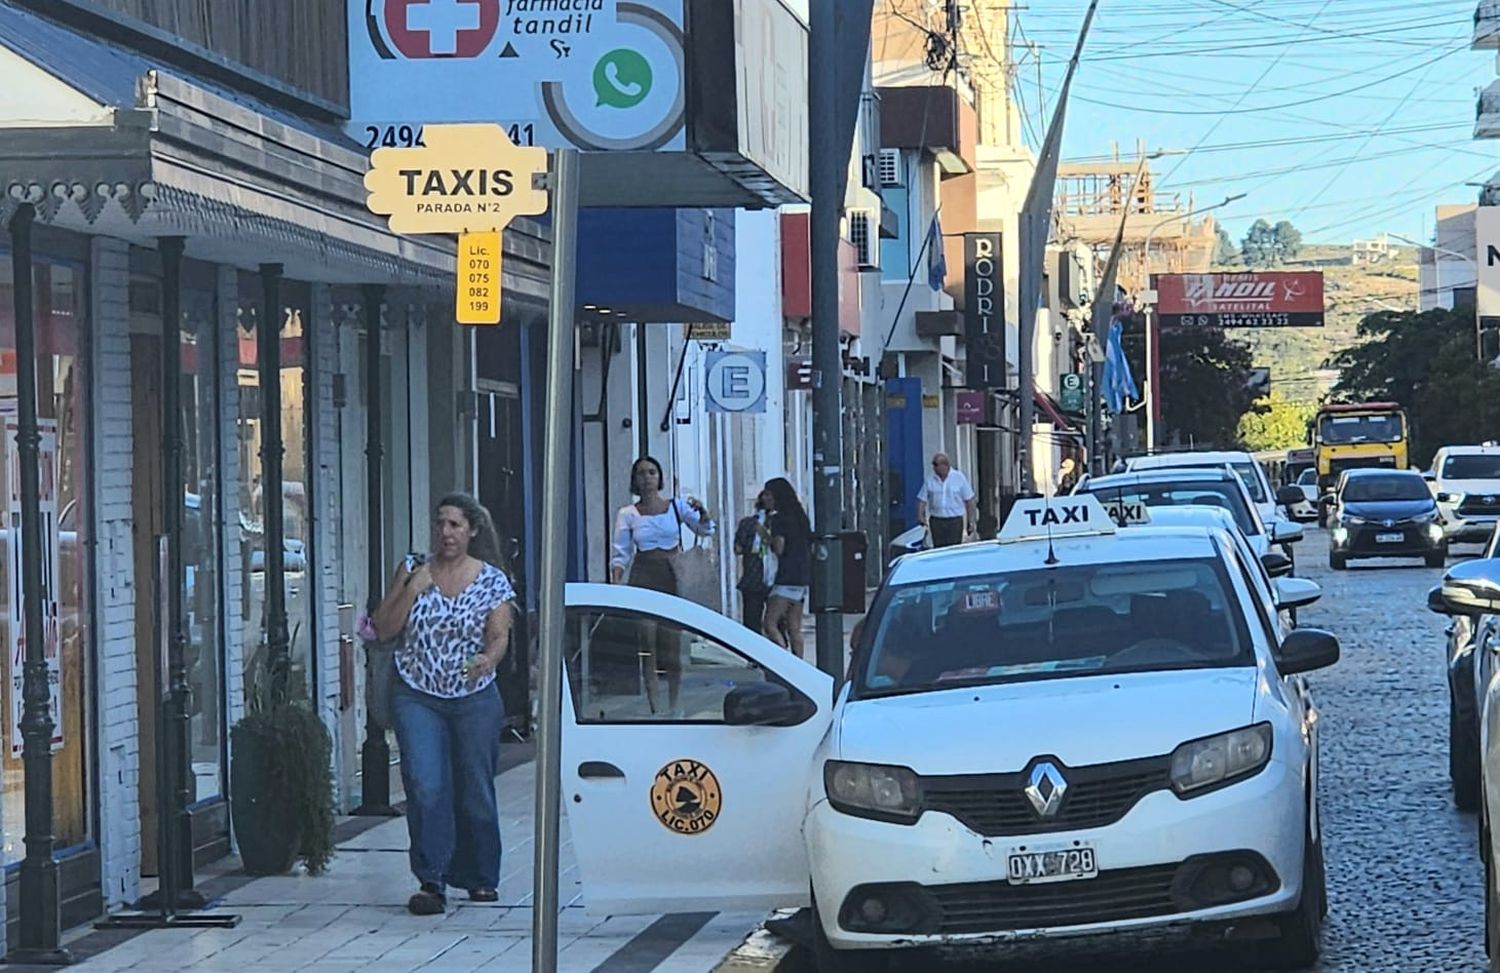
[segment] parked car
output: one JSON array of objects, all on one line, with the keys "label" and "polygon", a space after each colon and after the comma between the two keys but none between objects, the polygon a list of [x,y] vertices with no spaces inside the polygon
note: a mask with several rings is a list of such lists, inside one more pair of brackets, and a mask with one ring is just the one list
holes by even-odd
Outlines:
[{"label": "parked car", "polygon": [[[1492,624],[1473,656],[1475,662],[1478,727],[1478,774],[1479,848],[1484,870],[1485,910],[1485,940],[1489,971],[1500,970],[1500,887],[1497,883],[1497,834],[1494,824],[1500,817],[1500,675],[1495,664],[1496,635]],[[1485,627],[1485,620],[1500,616],[1500,559],[1490,557],[1462,562],[1450,568],[1440,584],[1429,591],[1428,606],[1435,612],[1466,620],[1478,631]]]},{"label": "parked car", "polygon": [[[1449,729],[1449,771],[1455,807],[1463,811],[1477,811],[1480,798],[1480,710],[1484,688],[1495,668],[1488,649],[1500,647],[1500,616],[1492,615],[1451,614],[1445,633],[1450,712]],[[1500,531],[1493,531],[1482,557],[1492,560],[1500,555]]]}]

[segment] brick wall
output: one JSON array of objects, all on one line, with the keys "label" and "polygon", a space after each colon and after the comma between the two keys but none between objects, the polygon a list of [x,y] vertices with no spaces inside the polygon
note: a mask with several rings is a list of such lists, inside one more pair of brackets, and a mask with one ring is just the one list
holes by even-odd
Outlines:
[{"label": "brick wall", "polygon": [[141,831],[138,785],[140,768],[135,647],[135,600],[132,525],[132,475],[133,447],[128,293],[129,279],[129,245],[119,240],[97,237],[92,239],[90,311],[94,345],[92,378],[93,466],[96,498],[96,552],[98,679],[100,724],[100,841],[105,905],[112,908],[135,900],[140,895]]}]

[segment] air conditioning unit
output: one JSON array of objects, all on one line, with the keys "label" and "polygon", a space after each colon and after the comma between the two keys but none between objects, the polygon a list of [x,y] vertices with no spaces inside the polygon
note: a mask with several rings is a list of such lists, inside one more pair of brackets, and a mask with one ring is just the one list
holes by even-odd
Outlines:
[{"label": "air conditioning unit", "polygon": [[886,149],[880,150],[879,163],[880,186],[885,187],[899,187],[904,185],[904,176],[902,162],[901,149]]},{"label": "air conditioning unit", "polygon": [[878,213],[872,209],[850,209],[848,213],[849,239],[855,245],[858,266],[862,270],[874,270],[879,268],[878,253]]}]

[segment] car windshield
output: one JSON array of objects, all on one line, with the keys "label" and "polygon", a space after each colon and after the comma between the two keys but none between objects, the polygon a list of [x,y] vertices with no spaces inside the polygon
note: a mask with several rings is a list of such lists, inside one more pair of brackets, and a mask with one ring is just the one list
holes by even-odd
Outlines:
[{"label": "car windshield", "polygon": [[1238,527],[1247,535],[1261,534],[1260,526],[1245,502],[1244,493],[1229,480],[1205,480],[1192,482],[1157,481],[1153,482],[1122,482],[1118,484],[1088,484],[1084,491],[1098,495],[1102,502],[1126,502],[1143,503],[1149,507],[1192,505],[1221,507],[1228,510],[1233,516]]},{"label": "car windshield", "polygon": [[1297,479],[1297,485],[1316,485],[1317,481],[1317,470],[1310,468],[1303,471]]},{"label": "car windshield", "polygon": [[1432,496],[1427,484],[1420,476],[1408,475],[1354,476],[1346,482],[1342,494],[1343,502],[1370,502],[1431,500]]},{"label": "car windshield", "polygon": [[1332,445],[1345,445],[1366,442],[1396,442],[1402,439],[1400,419],[1393,415],[1324,416],[1319,425],[1319,431],[1322,442]]},{"label": "car windshield", "polygon": [[1444,462],[1440,475],[1445,479],[1459,480],[1478,479],[1500,479],[1500,452],[1490,454],[1474,454],[1449,456]]},{"label": "car windshield", "polygon": [[1051,567],[959,579],[936,580],[892,588],[882,596],[871,615],[874,627],[856,662],[856,696],[865,697],[940,690],[964,686],[1022,682],[1119,673],[1247,666],[1255,664],[1247,629],[1220,559],[1200,558]]},{"label": "car windshield", "polygon": [[1196,462],[1185,460],[1180,464],[1180,468],[1192,469],[1211,468],[1221,468],[1225,465],[1231,466],[1239,476],[1255,503],[1269,503],[1269,498],[1265,493],[1259,473],[1253,460],[1224,463],[1220,462]]}]

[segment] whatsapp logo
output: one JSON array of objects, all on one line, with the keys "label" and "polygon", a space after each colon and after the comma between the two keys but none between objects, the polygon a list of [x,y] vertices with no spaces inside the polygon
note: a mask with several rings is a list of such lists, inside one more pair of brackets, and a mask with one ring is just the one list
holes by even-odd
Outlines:
[{"label": "whatsapp logo", "polygon": [[607,106],[622,109],[632,108],[644,101],[651,91],[653,83],[653,72],[649,61],[637,51],[626,48],[620,48],[605,54],[594,67],[593,80],[598,106]]}]

